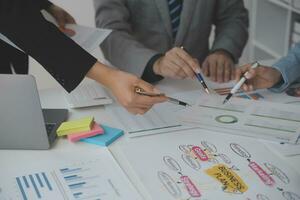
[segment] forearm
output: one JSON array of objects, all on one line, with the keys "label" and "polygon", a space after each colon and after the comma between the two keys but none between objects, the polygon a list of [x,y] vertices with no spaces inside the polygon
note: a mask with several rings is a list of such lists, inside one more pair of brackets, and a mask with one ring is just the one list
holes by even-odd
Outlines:
[{"label": "forearm", "polygon": [[67,91],[73,90],[81,81],[89,70],[96,62],[96,58],[90,55],[70,39],[62,33],[52,24],[46,21],[42,16],[37,6],[32,4],[31,0],[1,0],[0,12],[2,17],[0,17],[0,31],[5,35],[24,51],[38,61]]},{"label": "forearm", "polygon": [[40,10],[47,9],[51,6],[53,5],[53,3],[47,0],[34,0],[34,3],[36,3],[40,9]]},{"label": "forearm", "polygon": [[277,92],[281,92],[285,90],[288,87],[295,82],[300,80],[300,43],[298,43],[288,54],[286,57],[284,57],[277,62],[272,67],[276,69],[281,73],[282,77],[282,81],[278,84],[271,88],[272,91]]},{"label": "forearm", "polygon": [[215,51],[219,49],[223,49],[230,53],[236,63],[240,57],[248,39],[248,25],[249,27],[248,11],[245,9],[243,1],[239,0],[220,0],[217,4],[217,9],[216,11],[214,24],[216,25],[215,38],[211,51]]},{"label": "forearm", "polygon": [[95,0],[96,26],[100,28],[112,29],[113,31],[108,37],[101,45],[102,50],[106,59],[110,61],[113,65],[119,68],[124,71],[126,71],[141,77],[149,60],[156,54],[161,53],[148,48],[135,38],[133,35],[134,30],[132,28],[130,20],[130,14],[126,4],[124,0]]}]

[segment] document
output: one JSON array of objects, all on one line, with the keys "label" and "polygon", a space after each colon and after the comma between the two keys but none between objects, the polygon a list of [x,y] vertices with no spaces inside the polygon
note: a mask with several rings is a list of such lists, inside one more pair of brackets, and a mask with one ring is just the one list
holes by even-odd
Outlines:
[{"label": "document", "polygon": [[197,200],[201,199],[210,200],[243,200],[247,199],[256,200],[300,200],[300,194],[299,190],[300,180],[300,175],[298,174],[279,158],[261,143],[255,139],[225,134],[202,129],[193,129],[193,130],[135,138],[134,140],[122,141],[121,148],[124,157],[128,159],[128,163],[148,192],[151,199],[176,200]]},{"label": "document", "polygon": [[[129,137],[135,137],[154,134],[165,133],[172,131],[184,130],[193,128],[196,126],[185,125],[178,120],[177,114],[178,112],[187,109],[184,107],[179,105],[175,105],[168,102],[156,105],[144,115],[135,115],[131,114],[124,108],[116,104],[109,105],[105,107],[108,114],[112,116],[115,121],[115,126],[116,126],[126,131],[129,135]],[[189,92],[185,92],[172,95],[172,97],[177,98],[190,104],[194,104],[199,97],[200,97],[200,93],[197,91],[191,91]]]},{"label": "document", "polygon": [[220,130],[227,133],[264,139],[296,144],[300,134],[300,110],[298,106],[262,101],[253,101],[237,98],[233,98],[226,104],[222,104],[224,97],[217,96],[211,95],[213,96],[202,96],[196,105],[181,112],[180,117],[182,121],[191,124],[201,125],[209,129],[216,130]]},{"label": "document", "polygon": [[107,37],[111,32],[111,30],[88,27],[83,26],[74,24],[69,24],[65,27],[75,31],[75,35],[71,37],[69,37],[73,40],[84,49],[88,52],[91,53],[97,48],[99,48],[99,46]]},{"label": "document", "polygon": [[0,200],[7,200],[15,199],[22,200],[34,200],[38,199],[47,200],[93,200],[97,199],[114,200],[125,200],[130,199],[135,200],[142,199],[139,195],[110,153],[107,149],[92,148],[89,150],[80,148],[77,144],[76,149],[60,151],[55,149],[48,151],[0,151],[1,160],[0,181]]},{"label": "document", "polygon": [[[68,24],[66,27],[75,31],[75,35],[71,37],[69,37],[73,40],[80,46],[88,52],[91,53],[97,48],[99,47],[99,46],[111,32],[111,30],[94,28],[82,26],[75,24]],[[0,33],[0,39],[17,49],[23,52],[24,51],[20,48],[10,40],[4,35]]]}]

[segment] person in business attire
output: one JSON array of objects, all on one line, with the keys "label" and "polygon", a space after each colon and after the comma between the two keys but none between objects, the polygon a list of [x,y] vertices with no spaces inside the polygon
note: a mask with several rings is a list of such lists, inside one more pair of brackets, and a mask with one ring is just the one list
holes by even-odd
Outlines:
[{"label": "person in business attire", "polygon": [[[1,66],[0,71],[1,74],[9,74],[13,73],[13,69],[16,74],[26,74],[28,73],[29,65],[28,56],[24,53],[16,49],[5,42],[1,40],[0,41],[0,54],[2,55],[0,58],[0,62]],[[70,30],[65,28],[65,24],[71,23],[75,23],[74,19],[71,15],[61,8],[55,5],[48,1],[40,1],[35,3],[39,3],[39,7],[41,10],[45,10],[55,18],[57,23],[62,31],[68,34],[72,35],[75,33]]]},{"label": "person in business attire", "polygon": [[[165,77],[181,79],[194,77],[194,72],[199,72],[201,66],[203,73],[215,81],[222,82],[229,81],[232,77],[234,69],[234,63],[237,63],[248,38],[248,13],[244,6],[243,0],[94,0],[96,15],[96,23],[97,27],[111,29],[113,30],[112,34],[105,40],[101,47],[106,58],[114,65],[125,71],[135,74],[140,77],[149,82],[153,82],[158,81]],[[216,26],[215,33],[215,37],[211,48],[209,48],[209,38],[212,27],[212,24]],[[182,45],[185,49],[180,48]]]},{"label": "person in business attire", "polygon": [[111,68],[97,61],[97,60],[59,30],[56,26],[44,19],[40,11],[41,4],[48,4],[48,0],[0,0],[0,32],[12,41],[26,53],[34,58],[69,92],[73,90],[82,80],[86,76],[92,78],[112,91],[120,103],[130,112],[138,114],[142,114],[149,110],[155,103],[166,101],[166,97],[149,97],[137,95],[134,91],[134,87],[138,86],[149,92],[156,92],[153,86],[130,74],[117,70]]},{"label": "person in business attire", "polygon": [[240,68],[236,70],[236,80],[239,80],[242,75],[248,71],[250,71],[246,77],[248,79],[242,87],[245,91],[251,91],[256,89],[260,89],[269,88],[275,92],[282,92],[288,88],[292,84],[300,82],[300,43],[297,43],[294,48],[291,49],[287,56],[282,58],[272,66],[260,66],[252,70],[250,64],[245,65]]}]

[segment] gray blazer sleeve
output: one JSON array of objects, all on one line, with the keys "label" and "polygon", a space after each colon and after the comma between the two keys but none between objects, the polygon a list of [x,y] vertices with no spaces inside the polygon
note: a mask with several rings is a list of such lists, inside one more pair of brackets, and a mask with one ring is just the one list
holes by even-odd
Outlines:
[{"label": "gray blazer sleeve", "polygon": [[244,47],[248,39],[248,28],[249,24],[248,13],[247,9],[244,6],[243,0],[219,0],[215,2],[217,2],[215,15],[214,19],[214,23],[216,27],[215,34],[215,39],[211,50],[214,51],[219,49],[223,49],[229,52],[233,57],[235,62],[237,62],[241,55]]},{"label": "gray blazer sleeve", "polygon": [[129,21],[130,19],[130,15],[128,10],[123,0],[94,0],[94,4],[96,12],[96,23],[97,27],[112,29],[113,31],[107,39],[102,43],[101,47],[103,51],[105,57],[116,67],[120,69],[136,75],[139,77],[141,77],[148,62],[153,56],[159,53],[146,47],[135,39],[132,35],[132,29]]}]

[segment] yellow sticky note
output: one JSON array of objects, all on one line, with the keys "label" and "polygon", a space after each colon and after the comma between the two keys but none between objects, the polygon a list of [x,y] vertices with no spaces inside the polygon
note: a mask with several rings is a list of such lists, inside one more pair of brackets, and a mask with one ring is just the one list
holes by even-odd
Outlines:
[{"label": "yellow sticky note", "polygon": [[71,134],[78,133],[86,131],[90,131],[92,127],[94,120],[94,118],[92,117],[88,117],[80,119],[71,121],[70,121],[62,123],[58,129],[57,130],[57,134],[58,136],[62,136]]},{"label": "yellow sticky note", "polygon": [[231,193],[243,193],[247,191],[248,189],[248,187],[244,182],[239,176],[239,175],[235,173],[232,169],[228,168],[226,165],[222,164],[220,164],[213,166],[213,167],[206,170],[206,172],[207,174],[215,179],[220,182],[223,186],[224,191]]}]

